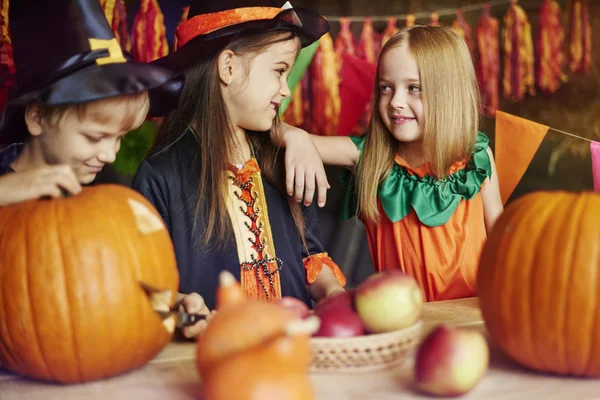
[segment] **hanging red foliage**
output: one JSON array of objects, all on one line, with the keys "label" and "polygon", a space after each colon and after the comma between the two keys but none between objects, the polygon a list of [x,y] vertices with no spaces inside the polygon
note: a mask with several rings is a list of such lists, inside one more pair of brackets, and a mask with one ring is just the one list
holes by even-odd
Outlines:
[{"label": "hanging red foliage", "polygon": [[504,51],[504,63],[503,92],[505,97],[514,102],[522,101],[527,94],[534,96],[535,94],[534,55],[531,31],[531,27],[525,12],[518,4],[518,0],[511,0],[511,4],[504,18],[503,45]]},{"label": "hanging red foliage", "polygon": [[540,8],[539,21],[539,28],[536,51],[537,61],[536,81],[538,87],[543,93],[548,94],[554,93],[566,79],[563,69],[565,58],[563,51],[564,37],[564,32],[561,21],[560,5],[554,0],[543,0]]},{"label": "hanging red foliage", "polygon": [[591,65],[591,32],[589,14],[588,0],[570,0],[567,5],[568,25],[569,61],[569,67],[572,72],[585,73],[589,72]]},{"label": "hanging red foliage", "polygon": [[[357,56],[368,63],[376,65],[381,48],[381,36],[375,32],[373,28],[373,23],[371,18],[365,18],[361,35],[357,48]],[[362,134],[367,130],[370,120],[372,112],[372,99],[365,106],[363,114],[357,125],[354,129],[354,133],[358,135]]]},{"label": "hanging red foliage", "polygon": [[99,2],[109,23],[109,25],[112,25],[112,21],[114,13],[115,0],[99,0]]},{"label": "hanging red foliage", "polygon": [[439,14],[436,12],[432,12],[430,15],[430,26],[438,26],[440,25],[439,20]]},{"label": "hanging red foliage", "polygon": [[139,10],[134,20],[133,33],[133,55],[136,60],[140,62],[150,62],[155,60],[168,54],[168,43],[166,39],[166,29],[164,23],[164,17],[156,0],[141,0]]},{"label": "hanging red foliage", "polygon": [[340,73],[343,61],[343,54],[347,53],[351,55],[356,55],[356,48],[354,38],[350,29],[350,20],[345,17],[340,19],[340,31],[336,39],[335,38],[334,46],[336,58],[336,62],[338,74]]},{"label": "hanging red foliage", "polygon": [[13,56],[11,40],[9,35],[8,20],[8,16],[9,0],[0,0],[0,112],[4,107],[8,94],[9,88],[13,86],[16,71]]},{"label": "hanging red foliage", "polygon": [[452,22],[451,28],[459,34],[465,41],[472,54],[473,50],[473,41],[471,28],[464,18],[463,11],[460,9],[456,9],[456,16],[457,16],[456,20]]},{"label": "hanging red foliage", "polygon": [[311,133],[325,135],[336,135],[338,120],[340,110],[339,77],[336,62],[336,54],[334,50],[333,40],[330,34],[326,34],[319,41],[319,48],[316,53],[310,67],[311,79],[311,103],[313,115],[313,121]]},{"label": "hanging red foliage", "polygon": [[482,113],[490,117],[494,117],[499,105],[499,21],[491,16],[489,10],[489,6],[486,6],[476,26],[476,45],[477,55],[476,68],[478,83],[480,88],[482,101]]},{"label": "hanging red foliage", "polygon": [[116,0],[114,7],[112,22],[111,26],[115,36],[121,47],[124,50],[131,52],[132,45],[128,27],[126,9],[125,5],[123,0]]},{"label": "hanging red foliage", "polygon": [[397,18],[395,17],[388,17],[387,21],[387,25],[382,35],[381,46],[383,47],[385,44],[390,38],[392,36],[400,30],[396,27],[397,22]]}]

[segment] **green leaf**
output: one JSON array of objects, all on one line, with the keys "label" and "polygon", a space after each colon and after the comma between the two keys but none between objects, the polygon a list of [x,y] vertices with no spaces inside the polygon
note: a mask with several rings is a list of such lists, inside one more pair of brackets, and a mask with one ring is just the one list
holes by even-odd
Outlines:
[{"label": "green leaf", "polygon": [[118,172],[128,176],[134,176],[140,164],[147,154],[151,147],[158,131],[158,127],[154,122],[148,121],[144,121],[138,129],[130,132],[124,136],[121,142],[121,148],[117,154],[115,162],[112,164],[112,168]]},{"label": "green leaf", "polygon": [[[298,84],[302,79],[306,71],[313,59],[319,46],[319,41],[317,41],[312,44],[302,49],[288,77],[288,85],[291,93],[293,94]],[[282,101],[279,110],[279,116],[283,115],[292,99],[292,95]]]}]

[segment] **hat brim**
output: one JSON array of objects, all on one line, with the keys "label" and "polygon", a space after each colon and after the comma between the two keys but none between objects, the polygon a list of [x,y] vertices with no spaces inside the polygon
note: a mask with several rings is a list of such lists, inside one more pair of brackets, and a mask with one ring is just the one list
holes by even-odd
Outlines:
[{"label": "hat brim", "polygon": [[308,46],[318,40],[330,30],[329,22],[319,14],[302,8],[290,8],[282,11],[272,19],[248,21],[225,27],[196,37],[177,50],[159,59],[155,60],[151,64],[166,68],[178,72],[183,72],[205,57],[213,56],[223,49],[238,35],[250,33],[262,33],[280,30],[293,32],[299,38],[302,47]]},{"label": "hat brim", "polygon": [[99,65],[94,64],[63,77],[57,76],[47,76],[43,82],[35,84],[37,88],[27,87],[19,88],[6,104],[0,122],[0,144],[9,144],[23,141],[26,134],[23,123],[23,112],[26,105],[37,102],[47,106],[54,106],[66,104],[78,104],[105,99],[122,95],[134,94],[149,91],[150,97],[150,110],[149,115],[164,115],[167,111],[177,107],[178,98],[184,79],[182,75],[175,74],[171,71],[160,66],[128,61],[129,62]]}]

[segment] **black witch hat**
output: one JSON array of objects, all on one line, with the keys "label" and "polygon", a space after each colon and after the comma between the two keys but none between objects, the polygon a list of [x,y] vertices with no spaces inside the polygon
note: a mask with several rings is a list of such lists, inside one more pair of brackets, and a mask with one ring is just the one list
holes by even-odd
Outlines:
[{"label": "black witch hat", "polygon": [[292,32],[299,37],[302,47],[312,44],[328,32],[330,28],[327,20],[318,14],[302,8],[288,8],[284,9],[276,5],[274,1],[264,0],[220,0],[216,1],[198,0],[192,0],[190,6],[187,20],[179,25],[176,32],[179,48],[175,51],[153,62],[153,64],[163,66],[176,71],[184,71],[195,64],[203,57],[213,55],[223,49],[237,35],[244,33],[258,33],[279,30],[286,30]]},{"label": "black witch hat", "polygon": [[150,115],[162,115],[165,109],[175,108],[177,104],[172,104],[182,86],[183,79],[170,70],[156,65],[135,62],[129,54],[123,52],[114,35],[98,0],[12,0],[9,7],[9,23],[16,69],[16,83],[9,95],[0,122],[0,144],[8,144],[23,141],[26,135],[23,114],[26,105],[36,102],[49,106],[68,104],[78,104],[122,95],[139,93],[148,90],[150,94]]}]

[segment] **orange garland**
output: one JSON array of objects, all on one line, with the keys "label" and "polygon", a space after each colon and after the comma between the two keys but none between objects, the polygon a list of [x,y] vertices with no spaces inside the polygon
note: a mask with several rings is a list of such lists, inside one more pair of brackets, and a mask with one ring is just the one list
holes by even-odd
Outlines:
[{"label": "orange garland", "polygon": [[0,36],[0,42],[5,43],[10,43],[11,41],[8,30],[9,29],[8,16],[9,4],[9,0],[0,0],[0,27],[1,31]]},{"label": "orange garland", "polygon": [[123,50],[130,52],[132,47],[131,40],[129,33],[127,22],[127,18],[126,9],[123,0],[116,0],[114,5],[114,9],[112,23],[111,27],[116,38],[120,45]]},{"label": "orange garland", "polygon": [[465,21],[463,11],[457,8],[456,13],[457,19],[451,24],[451,28],[459,34],[465,41],[472,54],[473,51],[473,46],[472,33],[471,28],[467,22]]},{"label": "orange garland", "polygon": [[105,16],[109,23],[109,25],[112,25],[115,3],[116,0],[99,0],[101,6],[105,15]]},{"label": "orange garland", "polygon": [[392,36],[399,31],[399,30],[396,25],[397,25],[397,18],[395,17],[389,17],[387,23],[387,25],[382,35],[382,44],[381,42],[382,48],[385,44],[391,37]]},{"label": "orange garland", "polygon": [[566,77],[563,72],[563,68],[565,57],[562,49],[564,41],[564,32],[561,23],[560,5],[554,0],[543,0],[540,10],[539,22],[540,26],[537,41],[537,57],[538,63],[536,79],[539,89],[546,94],[554,93],[566,79]]},{"label": "orange garland", "polygon": [[498,19],[492,17],[489,12],[489,6],[486,6],[483,13],[478,22],[476,28],[476,44],[478,56],[476,63],[476,68],[478,83],[480,88],[483,108],[482,113],[489,117],[494,117],[499,105],[499,43],[498,39],[499,27],[499,23]]},{"label": "orange garland", "polygon": [[164,17],[156,0],[141,0],[139,10],[134,20],[133,33],[133,55],[136,60],[140,62],[151,62],[168,54],[168,43],[166,39],[166,29],[164,25]]},{"label": "orange garland", "polygon": [[316,53],[310,67],[310,71],[312,80],[311,95],[311,101],[313,117],[311,132],[316,134],[329,135],[335,135],[337,131],[338,119],[341,106],[341,102],[339,92],[339,77],[336,62],[336,55],[334,49],[333,40],[330,34],[326,34],[319,41],[319,48]]},{"label": "orange garland", "polygon": [[[361,35],[357,48],[357,56],[362,59],[372,64],[376,64],[381,48],[379,36],[374,30],[373,26],[373,22],[371,18],[365,18]],[[367,129],[370,122],[372,111],[372,98],[366,105],[362,116],[354,130],[355,135],[362,135]]]},{"label": "orange garland", "polygon": [[439,14],[436,12],[432,12],[430,15],[430,26],[440,26],[439,19]]},{"label": "orange garland", "polygon": [[518,0],[511,0],[510,8],[504,18],[503,43],[504,41],[504,66],[503,89],[504,96],[508,99],[514,102],[522,101],[527,93],[533,96],[535,93],[534,56],[530,25],[525,12],[518,4]]},{"label": "orange garland", "polygon": [[350,21],[347,17],[340,18],[340,31],[334,43],[336,62],[338,73],[341,73],[343,54],[346,53],[355,55],[356,53],[354,38],[350,30]]},{"label": "orange garland", "polygon": [[14,62],[11,40],[8,30],[8,16],[9,0],[0,0],[0,27],[1,31],[0,38],[0,80],[1,84],[0,89],[0,110],[3,109],[7,99],[9,88],[13,86],[16,70]]},{"label": "orange garland", "polygon": [[588,0],[570,0],[568,6],[569,42],[569,67],[572,72],[585,73],[589,72],[591,65],[591,33],[589,17]]},{"label": "orange garland", "polygon": [[303,80],[300,80],[297,85],[292,96],[292,98],[288,107],[281,119],[282,121],[287,123],[293,126],[300,127],[304,124],[303,105]]}]

